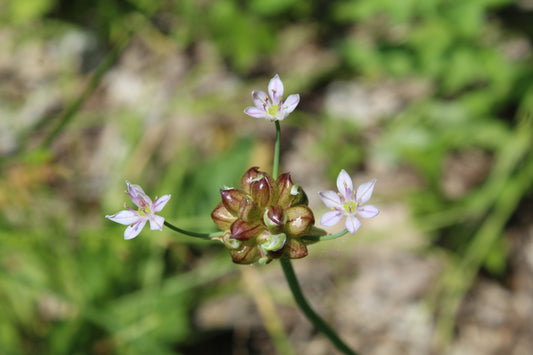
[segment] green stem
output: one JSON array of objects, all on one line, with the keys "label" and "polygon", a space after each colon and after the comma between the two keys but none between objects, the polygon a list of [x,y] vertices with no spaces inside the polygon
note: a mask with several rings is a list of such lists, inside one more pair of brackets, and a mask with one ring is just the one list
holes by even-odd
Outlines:
[{"label": "green stem", "polygon": [[329,327],[321,317],[316,313],[312,309],[305,298],[302,292],[297,279],[290,259],[286,258],[281,258],[280,261],[286,278],[294,298],[299,307],[312,324],[327,337],[336,348],[343,353],[349,355],[356,355],[358,354],[344,343],[333,329]]},{"label": "green stem", "polygon": [[323,241],[336,239],[343,236],[349,232],[347,231],[349,230],[345,229],[344,230],[338,233],[334,234],[330,234],[318,237],[319,241]]},{"label": "green stem", "polygon": [[278,175],[279,165],[280,145],[280,139],[281,131],[279,121],[275,120],[276,130],[275,149],[274,153],[273,164],[272,175],[274,179],[277,179]]},{"label": "green stem", "polygon": [[205,239],[210,239],[214,237],[222,236],[222,232],[208,233],[200,233],[188,231],[182,229],[173,225],[166,221],[164,221],[164,225],[173,230],[179,233],[180,233],[193,237]]},{"label": "green stem", "polygon": [[311,243],[317,242],[320,241],[324,241],[333,240],[341,237],[348,233],[348,229],[344,229],[344,230],[338,233],[333,234],[329,234],[317,236],[310,235],[308,236],[303,236],[302,238]]}]

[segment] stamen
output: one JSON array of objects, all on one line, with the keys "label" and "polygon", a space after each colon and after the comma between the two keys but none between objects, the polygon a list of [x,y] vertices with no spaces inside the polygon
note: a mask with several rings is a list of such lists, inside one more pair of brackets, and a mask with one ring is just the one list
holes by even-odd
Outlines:
[{"label": "stamen", "polygon": [[350,214],[354,213],[357,209],[357,203],[353,201],[346,201],[343,206],[344,210],[348,213]]}]

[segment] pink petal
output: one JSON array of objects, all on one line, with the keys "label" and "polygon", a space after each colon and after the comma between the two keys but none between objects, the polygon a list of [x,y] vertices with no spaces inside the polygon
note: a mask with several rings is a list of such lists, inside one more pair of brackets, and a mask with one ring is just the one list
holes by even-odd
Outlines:
[{"label": "pink petal", "polygon": [[359,204],[363,204],[367,202],[370,198],[373,192],[374,187],[377,180],[378,179],[374,179],[370,181],[363,184],[358,187],[356,195],[356,199]]},{"label": "pink petal", "polygon": [[330,190],[331,191],[327,191],[319,192],[319,195],[325,205],[329,208],[338,208],[342,207],[342,200],[340,196],[335,192]]},{"label": "pink petal", "polygon": [[300,100],[300,98],[299,94],[293,94],[289,96],[288,96],[286,100],[284,102],[283,107],[286,115],[290,114],[295,109],[298,104]]},{"label": "pink petal", "polygon": [[153,230],[162,230],[164,223],[164,218],[160,216],[156,215],[152,215],[149,217],[150,225],[150,229]]},{"label": "pink petal", "polygon": [[252,98],[254,102],[254,105],[258,108],[263,108],[268,102],[268,97],[266,93],[262,91],[253,91],[252,94]]},{"label": "pink petal", "polygon": [[361,206],[357,208],[357,215],[358,215],[363,218],[371,218],[376,216],[379,212],[379,210],[375,207],[371,205],[364,205],[366,206]]},{"label": "pink petal", "polygon": [[124,239],[127,240],[135,238],[141,232],[147,221],[146,219],[143,219],[127,227],[124,233]]},{"label": "pink petal", "polygon": [[348,201],[352,199],[353,188],[353,184],[352,181],[350,177],[344,169],[342,169],[338,176],[337,181],[337,186],[338,190],[347,202]]},{"label": "pink petal", "polygon": [[139,195],[141,195],[145,194],[144,191],[139,185],[133,184],[126,180],[127,187],[128,191],[127,191],[131,198],[138,198]]},{"label": "pink petal", "polygon": [[251,107],[247,107],[244,111],[244,113],[252,117],[259,118],[267,118],[267,113],[263,110],[261,110],[255,107],[249,106]]},{"label": "pink petal", "polygon": [[355,233],[359,228],[361,225],[361,223],[356,217],[352,216],[348,216],[345,222],[345,226],[348,231],[352,234],[356,234]]},{"label": "pink petal", "polygon": [[129,181],[125,181],[128,187],[128,193],[133,203],[138,207],[143,207],[148,205],[152,205],[152,200],[147,196],[142,188],[138,185],[132,184],[131,185]]},{"label": "pink petal", "polygon": [[279,104],[283,96],[284,91],[284,87],[282,82],[278,74],[276,74],[270,81],[268,87],[268,91],[271,98],[273,102],[273,104]]},{"label": "pink petal", "polygon": [[140,217],[139,216],[138,212],[134,211],[127,210],[123,210],[113,215],[106,215],[105,218],[107,218],[112,221],[123,225],[129,225],[134,223],[138,221]]},{"label": "pink petal", "polygon": [[171,198],[171,195],[169,194],[165,195],[164,195],[154,201],[154,202],[152,210],[154,212],[160,212]]},{"label": "pink petal", "polygon": [[342,218],[344,214],[340,211],[338,210],[334,210],[332,211],[326,212],[322,217],[320,223],[325,226],[332,226],[338,223]]}]

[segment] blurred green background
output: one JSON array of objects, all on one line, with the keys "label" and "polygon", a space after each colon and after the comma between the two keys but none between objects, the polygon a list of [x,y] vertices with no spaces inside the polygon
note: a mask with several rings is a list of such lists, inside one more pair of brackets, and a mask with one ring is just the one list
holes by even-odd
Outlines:
[{"label": "blurred green background", "polygon": [[[533,118],[533,5],[532,1],[482,0],[344,0],[322,1],[285,0],[76,0],[2,0],[0,10],[0,354],[235,354],[235,330],[231,326],[203,327],[194,316],[205,303],[231,295],[246,294],[245,277],[219,244],[192,240],[165,230],[161,233],[144,230],[138,238],[125,243],[122,227],[103,218],[123,208],[125,180],[142,185],[149,196],[173,194],[162,215],[178,226],[204,232],[216,230],[208,215],[218,202],[220,187],[237,184],[242,173],[252,164],[270,170],[274,125],[244,116],[252,88],[265,90],[269,79],[279,72],[288,94],[301,93],[301,104],[282,125],[282,171],[289,171],[308,191],[318,220],[324,209],[316,198],[316,191],[334,189],[336,176],[342,167],[358,178],[356,184],[378,177],[374,202],[383,212],[358,232],[362,244],[383,243],[402,234],[418,236],[410,253],[437,260],[442,267],[421,299],[432,316],[431,347],[440,353],[457,338],[458,312],[465,297],[482,277],[511,292],[518,290],[532,296],[533,263],[525,265],[519,249],[532,244]],[[295,352],[283,333],[263,321],[269,335],[260,349],[250,340],[239,353]],[[332,250],[348,261],[357,245],[341,250],[334,246],[312,246],[310,256],[326,259]],[[291,305],[289,294],[275,286],[269,297],[277,304]],[[334,280],[357,277],[357,269],[345,270],[340,263]],[[402,213],[394,218],[388,206],[399,206]],[[518,267],[526,267],[525,278],[516,278]]]}]

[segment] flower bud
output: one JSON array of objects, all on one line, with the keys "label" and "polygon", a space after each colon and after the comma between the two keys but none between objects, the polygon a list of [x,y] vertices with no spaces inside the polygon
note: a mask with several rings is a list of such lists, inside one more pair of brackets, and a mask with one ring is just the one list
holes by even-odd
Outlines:
[{"label": "flower bud", "polygon": [[291,189],[291,195],[295,197],[292,201],[291,206],[304,205],[308,206],[308,198],[305,192],[301,187],[300,185],[294,185]]},{"label": "flower bud", "polygon": [[279,233],[283,230],[284,218],[283,210],[278,206],[268,206],[265,210],[263,217],[263,221],[268,230],[273,233]]},{"label": "flower bud", "polygon": [[227,210],[221,201],[216,207],[211,214],[211,216],[215,224],[222,230],[226,230],[230,229],[231,225],[238,219],[234,216]]},{"label": "flower bud", "polygon": [[259,179],[254,180],[250,185],[250,193],[254,201],[261,207],[267,206],[271,202],[274,192],[274,186],[273,181],[271,177],[265,174]]},{"label": "flower bud", "polygon": [[285,255],[292,259],[296,259],[305,257],[308,253],[307,248],[304,243],[297,239],[289,239],[285,248]]},{"label": "flower bud", "polygon": [[270,263],[273,259],[278,258],[282,256],[284,252],[284,247],[287,240],[287,236],[283,233],[277,234],[272,234],[266,231],[259,235],[256,240],[259,258],[258,262],[263,265]]},{"label": "flower bud", "polygon": [[265,242],[261,243],[261,246],[264,250],[269,251],[275,251],[279,250],[283,248],[287,239],[287,237],[285,233],[281,233],[279,234],[269,234]]},{"label": "flower bud", "polygon": [[246,197],[246,193],[242,190],[230,188],[231,189],[227,189],[219,190],[222,198],[222,202],[226,208],[231,214],[236,215],[238,214],[240,204],[242,199]]},{"label": "flower bud", "polygon": [[263,231],[262,233],[257,236],[255,240],[256,244],[260,245],[261,244],[267,242],[268,238],[269,238],[270,232],[268,231]]},{"label": "flower bud", "polygon": [[277,203],[280,206],[285,207],[289,206],[294,197],[291,194],[291,189],[293,185],[294,185],[292,181],[289,173],[284,173],[277,178],[276,184],[279,191],[279,195]]},{"label": "flower bud", "polygon": [[239,264],[251,264],[256,262],[259,258],[258,250],[256,246],[254,245],[243,244],[240,248],[235,250],[231,250],[230,252],[233,262]]},{"label": "flower bud", "polygon": [[230,238],[239,240],[244,241],[254,238],[264,231],[264,227],[259,223],[248,223],[238,218],[231,226],[231,234]]},{"label": "flower bud", "polygon": [[306,234],[314,223],[314,217],[312,212],[309,207],[302,205],[291,207],[286,211],[287,221],[285,225],[285,230],[287,234],[293,237],[300,237]]},{"label": "flower bud", "polygon": [[246,222],[250,222],[258,220],[260,218],[261,210],[257,203],[247,198],[241,200],[238,214],[239,218]]},{"label": "flower bud", "polygon": [[289,207],[298,205],[302,204],[306,205],[308,204],[308,200],[307,196],[303,190],[300,186],[293,183],[289,173],[286,173],[279,176],[276,182],[279,192],[279,196],[277,202],[277,204],[283,207]]},{"label": "flower bud", "polygon": [[218,238],[226,247],[227,248],[231,250],[235,250],[240,248],[242,244],[242,242],[236,239],[231,239],[231,233],[228,229],[228,231],[224,232],[223,236]]},{"label": "flower bud", "polygon": [[257,262],[262,265],[266,265],[267,264],[271,261],[273,260],[267,256],[262,256],[264,257],[260,257]]},{"label": "flower bud", "polygon": [[250,186],[252,182],[256,180],[256,179],[261,173],[258,168],[259,167],[252,167],[244,174],[241,180],[241,186],[243,190],[247,193],[250,193]]}]

